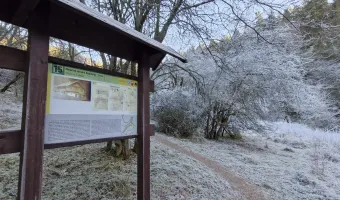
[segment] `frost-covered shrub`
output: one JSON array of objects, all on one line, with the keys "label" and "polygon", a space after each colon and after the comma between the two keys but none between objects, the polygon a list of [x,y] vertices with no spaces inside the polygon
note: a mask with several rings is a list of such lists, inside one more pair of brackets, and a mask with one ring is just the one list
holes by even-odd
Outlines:
[{"label": "frost-covered shrub", "polygon": [[187,112],[181,108],[174,107],[170,106],[166,106],[162,108],[157,110],[155,114],[156,119],[158,123],[157,126],[157,131],[162,132],[166,134],[173,135],[180,137],[188,137],[192,136],[195,132],[197,128],[197,124],[196,124],[195,120],[193,120]]},{"label": "frost-covered shrub", "polygon": [[[308,81],[311,85],[315,85],[319,87],[319,90],[323,90],[323,98],[327,100],[327,107],[319,107],[318,110],[323,111],[323,115],[327,114],[329,117],[321,117],[319,112],[317,115],[320,119],[324,119],[321,121],[319,120],[317,124],[319,128],[320,127],[324,127],[324,128],[336,131],[336,130],[340,130],[340,70],[340,66],[338,62],[331,61],[327,60],[317,60],[307,66],[306,65],[308,72],[306,76]],[[311,123],[308,125],[313,125],[313,120],[309,120]]]},{"label": "frost-covered shrub", "polygon": [[153,96],[152,101],[152,112],[153,118],[157,123],[157,131],[162,132],[166,134],[172,135],[180,137],[190,137],[195,134],[199,126],[199,122],[200,120],[199,115],[200,109],[195,108],[195,104],[190,97],[189,94],[179,90],[175,90],[171,91],[166,90],[164,91],[160,91]]},{"label": "frost-covered shrub", "polygon": [[[260,121],[287,121],[307,124],[326,129],[332,129],[336,123],[335,117],[340,111],[329,112],[330,104],[328,100],[328,94],[324,89],[324,85],[309,83],[306,79],[308,72],[305,67],[315,59],[309,51],[302,52],[303,42],[303,37],[300,33],[288,26],[278,26],[277,28],[260,32],[268,41],[259,38],[254,32],[246,30],[244,33],[235,35],[230,39],[220,41],[207,49],[206,47],[189,50],[186,55],[189,62],[185,64],[169,60],[164,71],[158,69],[156,80],[158,87],[163,88],[168,92],[175,88],[175,92],[167,96],[164,102],[177,108],[184,108],[189,114],[190,118],[200,118],[199,124],[208,139],[217,139],[224,134],[230,134],[234,128],[241,131],[248,129],[264,132]],[[174,95],[179,92],[182,96]]]}]

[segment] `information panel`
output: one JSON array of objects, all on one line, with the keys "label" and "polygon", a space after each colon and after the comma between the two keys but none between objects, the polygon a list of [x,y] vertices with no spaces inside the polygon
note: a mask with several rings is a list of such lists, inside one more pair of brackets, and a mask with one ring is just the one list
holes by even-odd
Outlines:
[{"label": "information panel", "polygon": [[133,135],[137,135],[137,81],[103,74],[56,64],[49,63],[48,75],[45,126],[45,144],[52,144],[79,141],[98,139]]}]

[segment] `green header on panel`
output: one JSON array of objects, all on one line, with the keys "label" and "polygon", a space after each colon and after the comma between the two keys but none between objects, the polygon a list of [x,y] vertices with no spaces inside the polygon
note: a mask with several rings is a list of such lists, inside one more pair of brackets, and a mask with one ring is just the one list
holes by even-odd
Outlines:
[{"label": "green header on panel", "polygon": [[137,81],[119,77],[93,72],[86,70],[74,68],[72,67],[64,66],[52,63],[49,63],[49,73],[67,76],[84,79],[92,81],[97,81],[111,83],[116,84],[133,87],[137,87]]}]

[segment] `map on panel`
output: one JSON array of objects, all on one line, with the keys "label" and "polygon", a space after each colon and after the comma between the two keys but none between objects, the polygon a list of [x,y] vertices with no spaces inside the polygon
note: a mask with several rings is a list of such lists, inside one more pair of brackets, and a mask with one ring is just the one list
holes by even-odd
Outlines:
[{"label": "map on panel", "polygon": [[125,100],[126,110],[124,111],[131,112],[137,112],[137,89],[135,88],[126,88],[125,91]]},{"label": "map on panel", "polygon": [[124,96],[123,89],[120,87],[114,86],[110,86],[110,91],[109,102],[110,106],[109,106],[111,111],[123,111],[124,100]]}]

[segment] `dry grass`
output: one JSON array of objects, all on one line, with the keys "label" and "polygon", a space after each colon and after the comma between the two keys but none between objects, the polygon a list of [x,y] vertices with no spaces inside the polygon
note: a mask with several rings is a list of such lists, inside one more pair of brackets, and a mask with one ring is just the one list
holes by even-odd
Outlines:
[{"label": "dry grass", "polygon": [[[127,200],[132,199],[136,199],[136,177],[137,179],[136,155],[128,160],[118,159],[103,151],[104,144],[93,144],[81,146],[49,150],[45,150],[44,159],[43,194],[43,199],[54,200],[76,200],[122,199]],[[217,175],[199,162],[161,144],[152,139],[151,154],[151,187],[152,199],[238,199],[237,194],[233,192],[227,181]],[[0,156],[0,195],[0,199],[9,200],[16,198],[17,183],[19,156],[15,154]]]}]

